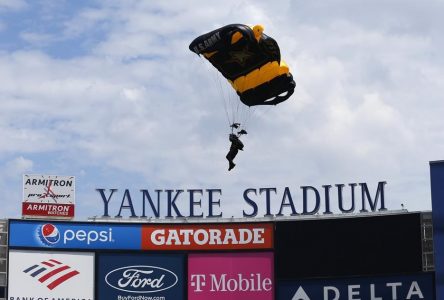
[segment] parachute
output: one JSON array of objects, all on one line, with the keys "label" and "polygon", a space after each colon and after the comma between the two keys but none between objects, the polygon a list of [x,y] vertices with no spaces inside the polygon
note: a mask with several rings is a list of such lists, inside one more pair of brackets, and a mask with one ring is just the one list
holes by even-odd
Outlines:
[{"label": "parachute", "polygon": [[267,105],[276,105],[288,99],[293,93],[296,85],[288,66],[281,58],[279,46],[275,40],[263,33],[263,26],[259,25],[252,27],[241,24],[231,24],[202,35],[193,40],[189,47],[191,51],[199,55],[203,55],[230,83],[240,97],[241,102],[248,106]]}]

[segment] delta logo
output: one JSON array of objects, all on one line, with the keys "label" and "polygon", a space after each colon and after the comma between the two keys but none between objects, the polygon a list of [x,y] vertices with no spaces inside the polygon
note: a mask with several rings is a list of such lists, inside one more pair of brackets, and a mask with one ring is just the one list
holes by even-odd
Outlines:
[{"label": "delta logo", "polygon": [[34,278],[41,284],[46,286],[50,291],[56,288],[60,285],[74,277],[80,274],[78,271],[72,268],[68,265],[54,259],[51,259],[44,261],[27,268],[22,272]]}]

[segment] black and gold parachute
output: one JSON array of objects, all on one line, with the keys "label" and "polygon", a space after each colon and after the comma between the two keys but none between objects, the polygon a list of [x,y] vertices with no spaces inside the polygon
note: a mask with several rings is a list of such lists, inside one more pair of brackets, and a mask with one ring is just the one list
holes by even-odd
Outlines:
[{"label": "black and gold parachute", "polygon": [[202,35],[198,37],[190,44],[189,49],[199,55],[203,55],[230,82],[244,104],[249,106],[262,105],[275,105],[288,99],[293,93],[296,85],[288,66],[281,58],[279,46],[275,40],[263,33],[263,26],[259,25],[252,27],[241,24],[231,24]]}]

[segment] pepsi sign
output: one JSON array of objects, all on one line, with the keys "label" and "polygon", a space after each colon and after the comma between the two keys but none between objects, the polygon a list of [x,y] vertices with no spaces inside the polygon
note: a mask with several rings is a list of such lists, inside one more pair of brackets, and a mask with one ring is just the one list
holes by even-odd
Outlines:
[{"label": "pepsi sign", "polygon": [[53,248],[76,249],[140,249],[141,245],[141,230],[140,226],[123,224],[112,225],[108,224],[86,223],[44,222],[31,222],[15,220],[10,220],[10,236],[9,245],[12,247],[30,247]]},{"label": "pepsi sign", "polygon": [[419,273],[410,275],[396,276],[368,277],[359,277],[335,279],[292,280],[278,281],[277,300],[337,300],[348,299],[371,300],[398,300],[402,299],[417,300],[435,300],[434,291],[433,273]]},{"label": "pepsi sign", "polygon": [[99,300],[118,300],[130,296],[134,299],[153,299],[176,300],[184,299],[184,263],[185,259],[184,255],[155,255],[103,253],[98,256],[98,273],[99,283],[98,290]]}]

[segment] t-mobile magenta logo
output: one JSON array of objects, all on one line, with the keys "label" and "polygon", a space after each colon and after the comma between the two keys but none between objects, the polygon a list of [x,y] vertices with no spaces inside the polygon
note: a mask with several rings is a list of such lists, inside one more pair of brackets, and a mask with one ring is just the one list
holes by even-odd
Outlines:
[{"label": "t-mobile magenta logo", "polygon": [[45,285],[48,289],[52,290],[64,282],[79,274],[79,272],[73,269],[69,266],[58,261],[54,259],[50,259],[34,265],[22,271],[23,272],[37,279],[41,283]]},{"label": "t-mobile magenta logo", "polygon": [[224,273],[220,274],[191,274],[190,281],[190,286],[192,291],[197,293],[206,291],[211,292],[267,292],[272,291],[273,287],[272,283],[272,279],[259,273],[243,274],[229,274]]}]

